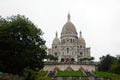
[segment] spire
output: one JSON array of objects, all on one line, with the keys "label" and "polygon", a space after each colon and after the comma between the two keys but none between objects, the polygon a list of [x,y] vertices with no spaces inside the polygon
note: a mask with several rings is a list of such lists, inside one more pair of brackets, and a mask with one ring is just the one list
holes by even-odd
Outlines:
[{"label": "spire", "polygon": [[82,37],[82,32],[80,30],[80,37]]},{"label": "spire", "polygon": [[56,38],[58,35],[57,30],[56,32]]},{"label": "spire", "polygon": [[70,13],[68,13],[68,21],[70,21]]}]

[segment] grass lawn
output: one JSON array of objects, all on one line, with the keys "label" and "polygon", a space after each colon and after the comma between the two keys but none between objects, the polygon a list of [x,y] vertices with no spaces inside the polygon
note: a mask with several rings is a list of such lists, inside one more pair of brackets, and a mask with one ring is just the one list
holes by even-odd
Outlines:
[{"label": "grass lawn", "polygon": [[[71,77],[69,76],[73,77],[77,77],[81,76],[85,77],[85,75],[82,75],[84,74],[80,71],[58,71],[57,76],[58,77]],[[116,79],[120,80],[120,75],[108,72],[95,72],[95,75],[98,77],[110,78],[113,79],[111,80]]]},{"label": "grass lawn", "polygon": [[84,76],[82,72],[80,71],[58,71],[57,76],[60,77],[58,76],[63,77],[69,77],[69,76],[73,77]]},{"label": "grass lawn", "polygon": [[[55,76],[60,77],[64,77],[65,79],[63,80],[66,80],[66,77],[74,77],[72,78],[78,77],[82,77],[83,80],[87,80],[86,79],[87,77],[84,75],[83,74],[81,71],[58,71],[57,75]],[[95,72],[95,75],[98,77],[111,78],[113,80],[120,80],[120,75],[114,74],[115,73],[105,72]],[[32,76],[35,76],[35,80],[51,80],[49,79],[51,78],[47,77],[46,76],[48,72],[46,71],[39,71],[35,72],[32,72]],[[85,79],[84,79],[84,78],[85,78]]]},{"label": "grass lawn", "polygon": [[95,72],[96,76],[98,77],[102,77],[111,78],[115,78],[115,79],[119,78],[120,80],[120,75],[114,74],[115,73],[105,72]]}]

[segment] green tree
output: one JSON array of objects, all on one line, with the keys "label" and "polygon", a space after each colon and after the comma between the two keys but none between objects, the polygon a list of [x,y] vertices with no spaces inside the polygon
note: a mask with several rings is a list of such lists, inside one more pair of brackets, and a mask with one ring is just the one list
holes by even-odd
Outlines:
[{"label": "green tree", "polygon": [[58,59],[59,58],[54,56],[50,54],[46,56],[46,59],[49,59],[51,61],[57,61]]},{"label": "green tree", "polygon": [[43,33],[40,28],[39,30],[29,19],[24,17],[25,16],[18,15],[16,16],[12,16],[5,19],[0,17],[0,69],[1,71],[10,73],[17,74],[21,75],[24,69],[24,68],[29,67],[29,68],[34,70],[43,68],[44,65],[43,60],[46,54],[46,49],[45,42],[42,37]]},{"label": "green tree", "polygon": [[85,58],[80,58],[79,60],[80,62],[85,61],[90,61],[94,60],[94,57],[83,57]]},{"label": "green tree", "polygon": [[87,60],[89,61],[93,61],[94,59],[94,57],[91,57]]},{"label": "green tree", "polygon": [[50,54],[48,56],[47,54],[47,59],[52,60],[54,59],[54,56]]},{"label": "green tree", "polygon": [[54,60],[57,61],[58,61],[58,57],[54,57]]},{"label": "green tree", "polygon": [[81,58],[79,60],[80,62],[87,61],[88,61],[88,58],[86,57]]},{"label": "green tree", "polygon": [[115,57],[108,55],[104,56],[99,59],[101,60],[99,65],[98,66],[98,70],[101,71],[109,71],[109,70],[111,66],[114,62],[116,59]]},{"label": "green tree", "polygon": [[117,74],[120,74],[120,59],[119,59],[115,61],[111,66],[109,71]]}]

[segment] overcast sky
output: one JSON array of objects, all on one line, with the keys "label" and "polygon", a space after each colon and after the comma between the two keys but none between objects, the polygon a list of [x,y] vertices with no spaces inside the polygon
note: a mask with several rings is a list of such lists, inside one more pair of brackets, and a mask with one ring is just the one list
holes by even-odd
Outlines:
[{"label": "overcast sky", "polygon": [[58,33],[58,37],[60,37],[61,31],[63,26],[67,21],[67,15],[69,11],[71,16],[71,21],[75,26],[79,35],[79,33],[80,29],[82,32],[82,34],[86,42],[86,46],[91,47],[91,55],[95,57],[96,60],[99,60],[99,56],[100,57],[103,55],[109,54],[113,56],[120,54],[120,10],[120,0],[0,0],[0,16],[5,17],[18,14],[24,15],[28,18],[35,24],[39,27],[37,28],[41,28],[44,33],[44,36],[43,36],[46,41],[46,44],[49,49],[55,36],[55,32],[57,31]]}]

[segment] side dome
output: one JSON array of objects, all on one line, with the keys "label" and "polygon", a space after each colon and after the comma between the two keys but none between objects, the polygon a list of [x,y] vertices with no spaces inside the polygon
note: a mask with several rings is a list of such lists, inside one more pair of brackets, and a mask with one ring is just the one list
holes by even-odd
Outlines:
[{"label": "side dome", "polygon": [[78,44],[85,44],[85,41],[83,37],[82,36],[82,32],[80,32],[80,37],[78,39]]},{"label": "side dome", "polygon": [[58,37],[57,38],[57,33],[56,31],[56,36],[53,41],[53,44],[60,44],[60,41]]},{"label": "side dome", "polygon": [[78,37],[78,44],[85,44],[85,42],[84,38],[80,37],[79,39]]},{"label": "side dome", "polygon": [[62,31],[61,35],[62,34],[77,34],[75,26],[70,22],[68,22],[63,26]]},{"label": "side dome", "polygon": [[53,44],[60,44],[60,42],[59,38],[55,37],[53,41]]}]

